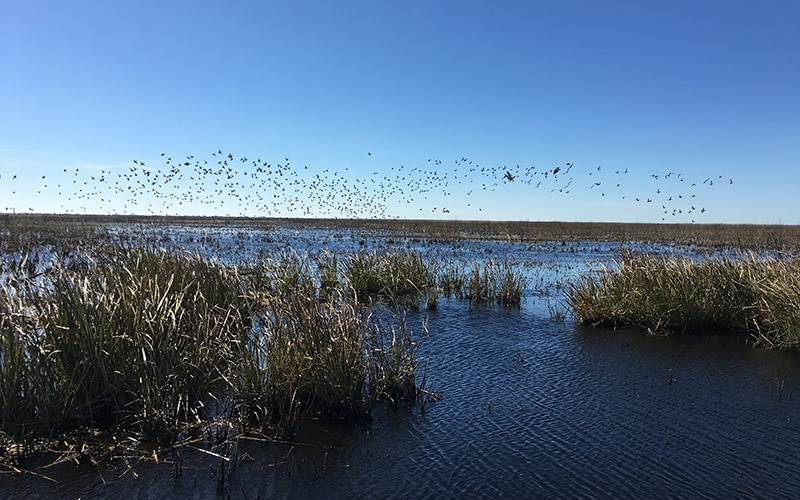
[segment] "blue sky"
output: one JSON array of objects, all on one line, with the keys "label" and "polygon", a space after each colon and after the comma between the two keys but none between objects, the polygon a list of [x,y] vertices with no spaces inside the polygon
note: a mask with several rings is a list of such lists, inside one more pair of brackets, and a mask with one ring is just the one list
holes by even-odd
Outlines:
[{"label": "blue sky", "polygon": [[447,1],[149,2],[0,0],[0,211],[33,212],[253,215],[647,222],[799,223],[800,89],[800,3],[792,1]]}]

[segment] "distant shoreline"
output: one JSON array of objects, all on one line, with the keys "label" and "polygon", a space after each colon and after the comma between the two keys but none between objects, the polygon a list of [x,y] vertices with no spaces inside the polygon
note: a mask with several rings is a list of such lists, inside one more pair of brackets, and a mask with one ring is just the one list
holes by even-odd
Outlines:
[{"label": "distant shoreline", "polygon": [[727,247],[748,249],[800,250],[800,225],[754,224],[692,224],[533,221],[380,219],[244,217],[200,216],[93,215],[61,214],[0,214],[0,230],[14,228],[18,230],[56,223],[95,224],[119,223],[142,224],[223,225],[264,227],[273,226],[297,226],[303,228],[317,227],[385,231],[408,237],[430,239],[491,239],[524,242],[559,241],[645,241],[659,243],[691,245],[716,248]]}]

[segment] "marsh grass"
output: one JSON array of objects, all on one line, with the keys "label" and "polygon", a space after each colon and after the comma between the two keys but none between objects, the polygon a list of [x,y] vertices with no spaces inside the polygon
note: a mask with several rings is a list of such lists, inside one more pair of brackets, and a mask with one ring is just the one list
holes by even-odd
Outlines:
[{"label": "marsh grass", "polygon": [[440,295],[453,296],[475,302],[494,302],[506,305],[519,305],[527,282],[523,273],[515,263],[508,259],[497,260],[493,259],[477,262],[449,262],[443,264],[435,258],[425,259],[419,251],[409,250],[395,250],[389,252],[363,251],[349,255],[344,258],[342,281],[346,283],[356,299],[364,303],[386,302],[391,305],[398,305],[417,310],[423,298],[427,308],[436,309]]},{"label": "marsh grass", "polygon": [[254,265],[248,267],[249,278],[248,289],[271,295],[281,295],[289,301],[295,298],[299,299],[316,296],[318,288],[315,272],[307,255],[303,255],[293,250],[288,250],[275,255],[263,258]]},{"label": "marsh grass", "polygon": [[105,226],[100,218],[78,218],[67,216],[53,216],[0,214],[0,254],[5,255],[13,253],[26,253],[35,248],[47,248],[54,251],[61,251],[104,239],[106,234]]},{"label": "marsh grass", "polygon": [[442,267],[438,273],[438,285],[440,293],[446,297],[450,297],[454,296],[458,298],[463,298],[465,286],[467,279],[467,274],[463,271],[463,267],[457,262],[449,262],[446,266]]},{"label": "marsh grass", "polygon": [[108,236],[107,229],[110,224],[123,224],[154,228],[177,224],[189,227],[230,226],[250,227],[281,226],[328,229],[390,232],[400,237],[453,241],[468,239],[495,240],[514,240],[530,242],[577,241],[610,241],[627,242],[634,241],[697,246],[701,247],[791,251],[800,249],[800,225],[706,224],[673,224],[570,222],[477,221],[386,219],[310,219],[231,217],[123,216],[56,215],[38,214],[0,214],[0,254],[15,251],[27,251],[39,244],[69,244],[91,242]]},{"label": "marsh grass", "polygon": [[77,426],[106,427],[113,425],[132,427],[151,437],[171,436],[179,423],[197,412],[228,364],[229,347],[235,341],[237,332],[248,327],[250,321],[239,284],[234,275],[213,262],[153,249],[119,247],[111,253],[98,256],[87,272],[76,273],[56,268],[48,286],[31,296],[45,362],[41,369],[50,383],[47,403],[40,405],[51,417],[45,421],[51,432]]},{"label": "marsh grass", "polygon": [[[441,294],[473,299],[467,289],[469,266],[465,263],[441,263],[412,249],[310,254],[291,251],[261,256],[248,263],[222,264],[204,253],[165,249],[156,235],[117,240],[105,233],[99,242],[86,242],[81,235],[70,245],[45,244],[33,237],[31,250],[0,254],[0,433],[6,441],[26,443],[88,429],[137,435],[168,445],[184,440],[189,429],[223,417],[244,427],[254,425],[276,436],[289,436],[308,415],[349,420],[367,419],[375,403],[422,405],[435,394],[425,389],[426,375],[421,365],[420,347],[426,328],[417,336],[407,324],[404,311],[421,307],[436,308]],[[487,288],[479,297],[505,303],[519,302],[523,285],[521,275],[510,262],[491,262],[477,269]]]},{"label": "marsh grass", "polygon": [[[354,298],[338,268],[339,256],[328,255],[316,261],[292,251],[261,260],[246,268],[226,266],[200,256],[146,246],[104,246],[66,258],[55,256],[42,266],[36,259],[23,257],[4,267],[4,284],[0,290],[0,432],[14,440],[60,435],[78,428],[117,429],[134,432],[169,445],[185,428],[220,416],[269,429],[276,436],[290,435],[308,414],[349,420],[365,418],[376,401],[415,403],[419,394],[415,370],[419,353],[404,319],[389,323],[374,321],[370,309]],[[394,299],[428,286],[420,257],[374,255],[383,272],[380,291]],[[206,412],[212,402],[228,410]],[[404,272],[413,272],[406,289]]]},{"label": "marsh grass", "polygon": [[317,258],[317,266],[319,278],[319,289],[320,297],[324,299],[328,297],[339,287],[340,283],[338,257],[335,253],[325,251],[322,255]]},{"label": "marsh grass", "polygon": [[384,300],[391,304],[417,308],[422,297],[436,285],[436,277],[433,265],[425,260],[419,251],[395,250],[390,252],[362,251],[351,254],[344,260],[343,279],[356,299],[364,303],[370,303],[379,300]]},{"label": "marsh grass", "polygon": [[526,284],[524,275],[513,264],[509,259],[499,260],[490,259],[481,263],[474,263],[469,275],[466,280],[463,295],[466,299],[475,302],[495,302],[505,305],[516,305],[520,303]]},{"label": "marsh grass", "polygon": [[25,307],[20,298],[11,296],[3,290],[0,291],[0,429],[11,436],[17,438],[26,434],[26,427],[36,428],[47,416],[42,414],[43,408],[35,403],[45,398],[41,393],[42,386],[47,387],[47,381],[37,369],[42,363],[42,353],[35,341],[36,329],[35,318],[31,318],[23,312]]},{"label": "marsh grass", "polygon": [[364,363],[363,355],[367,324],[356,306],[349,302],[333,300],[323,302],[311,300],[290,302],[276,301],[260,316],[262,327],[260,334],[265,336],[267,345],[272,347],[266,351],[263,365],[268,371],[271,386],[276,394],[287,402],[310,408],[336,418],[360,417],[366,413]]},{"label": "marsh grass", "polygon": [[[407,326],[405,319],[394,317],[395,321],[389,328],[373,327],[368,330],[368,375],[370,395],[374,400],[381,400],[385,399],[396,405],[404,402],[408,403],[416,401],[419,395],[425,393],[425,375],[421,377],[422,382],[418,383],[418,372],[420,359],[418,352],[421,337],[414,338]],[[424,323],[422,335],[428,332]]]},{"label": "marsh grass", "polygon": [[600,326],[643,328],[656,333],[719,330],[749,334],[757,342],[781,349],[798,349],[800,345],[800,260],[790,256],[765,257],[750,253],[741,253],[731,257],[711,257],[698,261],[676,255],[660,256],[626,254],[611,267],[584,275],[567,290],[567,299],[579,323]]},{"label": "marsh grass", "polygon": [[371,298],[376,298],[383,288],[383,282],[381,274],[381,256],[377,251],[373,252],[360,251],[350,255],[343,261],[343,269],[344,279],[353,295],[358,300],[363,303],[368,303]]},{"label": "marsh grass", "polygon": [[419,392],[415,369],[418,363],[417,344],[412,342],[405,319],[395,316],[389,325],[374,319],[371,310],[350,299],[350,294],[341,288],[323,298],[285,294],[257,295],[263,306],[255,315],[255,327],[249,330],[242,344],[242,368],[232,383],[238,398],[239,413],[247,425],[256,425],[278,437],[290,436],[309,413],[337,419],[358,420],[368,417],[371,406],[378,401],[415,403]]}]

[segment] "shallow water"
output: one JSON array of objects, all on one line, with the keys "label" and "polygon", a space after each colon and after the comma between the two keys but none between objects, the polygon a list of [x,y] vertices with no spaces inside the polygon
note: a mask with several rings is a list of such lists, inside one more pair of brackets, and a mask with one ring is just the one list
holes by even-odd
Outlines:
[{"label": "shallow water", "polygon": [[[422,337],[429,386],[443,396],[421,409],[374,408],[372,421],[355,424],[308,422],[290,444],[240,439],[222,481],[220,460],[189,447],[181,450],[181,475],[176,475],[175,456],[166,454],[157,465],[153,460],[119,461],[100,468],[67,464],[40,470],[58,483],[30,475],[0,476],[0,494],[11,498],[90,497],[188,498],[345,497],[473,496],[480,497],[793,497],[800,488],[800,426],[800,356],[755,348],[739,339],[717,335],[657,337],[642,332],[592,329],[550,319],[546,302],[560,296],[555,284],[543,292],[530,289],[521,308],[475,307],[454,299],[441,299],[438,310],[409,313],[406,322],[420,334],[420,322],[427,317],[428,334]],[[586,243],[570,249],[559,244],[535,246],[485,242],[461,242],[456,247],[404,241],[431,251],[449,251],[468,255],[507,254],[529,263],[531,276],[550,283],[586,269],[589,262],[608,262],[619,245]],[[383,237],[337,237],[342,245],[378,246],[387,244]],[[292,244],[312,248],[328,236],[313,235]],[[274,246],[286,243],[274,237]]]}]

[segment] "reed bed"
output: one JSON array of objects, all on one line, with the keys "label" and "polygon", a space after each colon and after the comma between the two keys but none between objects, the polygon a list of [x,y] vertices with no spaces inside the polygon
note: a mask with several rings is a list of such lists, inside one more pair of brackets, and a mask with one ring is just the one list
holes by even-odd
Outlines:
[{"label": "reed bed", "polygon": [[309,299],[287,301],[281,296],[269,297],[264,309],[258,313],[256,327],[249,331],[243,343],[242,368],[232,385],[238,395],[239,413],[249,425],[255,424],[277,436],[291,434],[307,413],[336,419],[357,420],[368,417],[371,405],[378,401],[388,401],[393,404],[414,403],[425,385],[417,380],[419,342],[412,340],[405,321],[395,316],[389,326],[374,320],[370,311],[347,299],[342,291],[324,301]]},{"label": "reed bed", "polygon": [[477,269],[487,291],[477,296],[467,290],[473,270],[466,262],[444,264],[411,249],[309,254],[290,251],[260,257],[250,262],[224,264],[207,256],[202,247],[192,253],[180,250],[150,233],[138,239],[86,223],[73,231],[73,236],[59,241],[56,219],[36,234],[30,223],[11,239],[4,239],[0,260],[0,434],[4,443],[0,452],[8,460],[12,450],[28,449],[27,444],[92,429],[142,437],[167,445],[186,439],[186,433],[219,418],[281,437],[289,436],[308,415],[350,420],[366,419],[375,403],[422,404],[436,395],[427,390],[419,349],[426,330],[424,322],[416,335],[407,324],[403,311],[424,305],[435,309],[440,294],[508,303],[521,300],[522,279],[512,262],[493,261]]},{"label": "reed bed", "polygon": [[15,252],[25,253],[36,247],[47,247],[58,250],[80,246],[102,239],[106,236],[106,225],[103,218],[93,217],[81,217],[23,214],[18,215],[6,214],[0,214],[0,254],[6,255]]},{"label": "reed bed", "polygon": [[[426,327],[415,337],[401,311],[439,294],[441,276],[438,263],[409,250],[310,257],[290,251],[243,266],[225,265],[197,254],[127,243],[80,248],[64,256],[53,252],[12,255],[4,257],[0,293],[0,432],[16,441],[57,436],[81,428],[130,431],[164,443],[172,443],[190,426],[221,416],[283,436],[290,435],[307,414],[344,419],[365,418],[376,401],[410,405],[433,394],[424,389],[424,372],[420,373],[419,345]],[[501,267],[489,267],[502,279]],[[465,284],[466,276],[453,280]]]},{"label": "reed bed", "polygon": [[443,264],[434,258],[425,260],[419,251],[396,250],[388,252],[359,252],[344,257],[342,279],[357,300],[368,303],[382,300],[394,305],[399,305],[416,309],[423,298],[428,309],[437,307],[439,295],[452,296],[474,302],[490,303],[494,302],[505,305],[516,305],[521,302],[523,292],[527,283],[523,273],[510,259],[493,259],[477,262],[450,262]]},{"label": "reed bed", "polygon": [[437,271],[439,292],[443,295],[449,297],[454,296],[463,298],[464,291],[467,281],[468,275],[464,270],[464,266],[458,262],[449,262],[447,265],[439,267]]},{"label": "reed bed", "polygon": [[42,280],[17,280],[13,295],[6,290],[3,317],[4,342],[0,370],[14,383],[4,385],[3,430],[16,437],[28,433],[48,435],[83,426],[98,428],[117,426],[132,428],[150,437],[167,438],[175,433],[180,423],[194,417],[228,364],[229,352],[239,330],[248,328],[249,320],[240,284],[227,270],[209,261],[150,249],[117,247],[111,253],[85,257],[84,266],[64,266],[60,259],[46,271]]},{"label": "reed bed", "polygon": [[758,343],[785,350],[800,349],[800,259],[787,255],[766,257],[751,253],[741,253],[733,256],[708,258],[698,261],[675,255],[662,256],[626,254],[612,266],[583,276],[567,290],[567,299],[578,321],[586,325],[643,328],[655,333],[682,332],[697,332],[713,330],[748,334]]},{"label": "reed bed", "polygon": [[508,259],[498,261],[491,259],[480,263],[475,263],[465,283],[463,292],[464,297],[473,302],[495,302],[505,305],[515,305],[520,303],[526,285],[526,281],[522,273],[516,269]]},{"label": "reed bed", "polygon": [[355,298],[362,302],[369,302],[382,298],[392,304],[409,306],[413,308],[417,307],[420,299],[426,291],[436,286],[435,264],[427,263],[419,252],[406,250],[395,250],[386,252],[374,251],[370,252],[362,251],[351,254],[343,260],[343,279]]},{"label": "reed bed", "polygon": [[277,295],[269,298],[257,315],[257,326],[248,332],[244,344],[243,369],[239,378],[233,382],[234,388],[240,396],[241,414],[246,415],[249,422],[269,426],[276,434],[291,433],[301,416],[309,412],[322,413],[329,417],[351,419],[365,416],[370,408],[366,395],[366,351],[364,346],[369,323],[352,303],[337,300],[319,301],[312,298],[292,299]]}]

